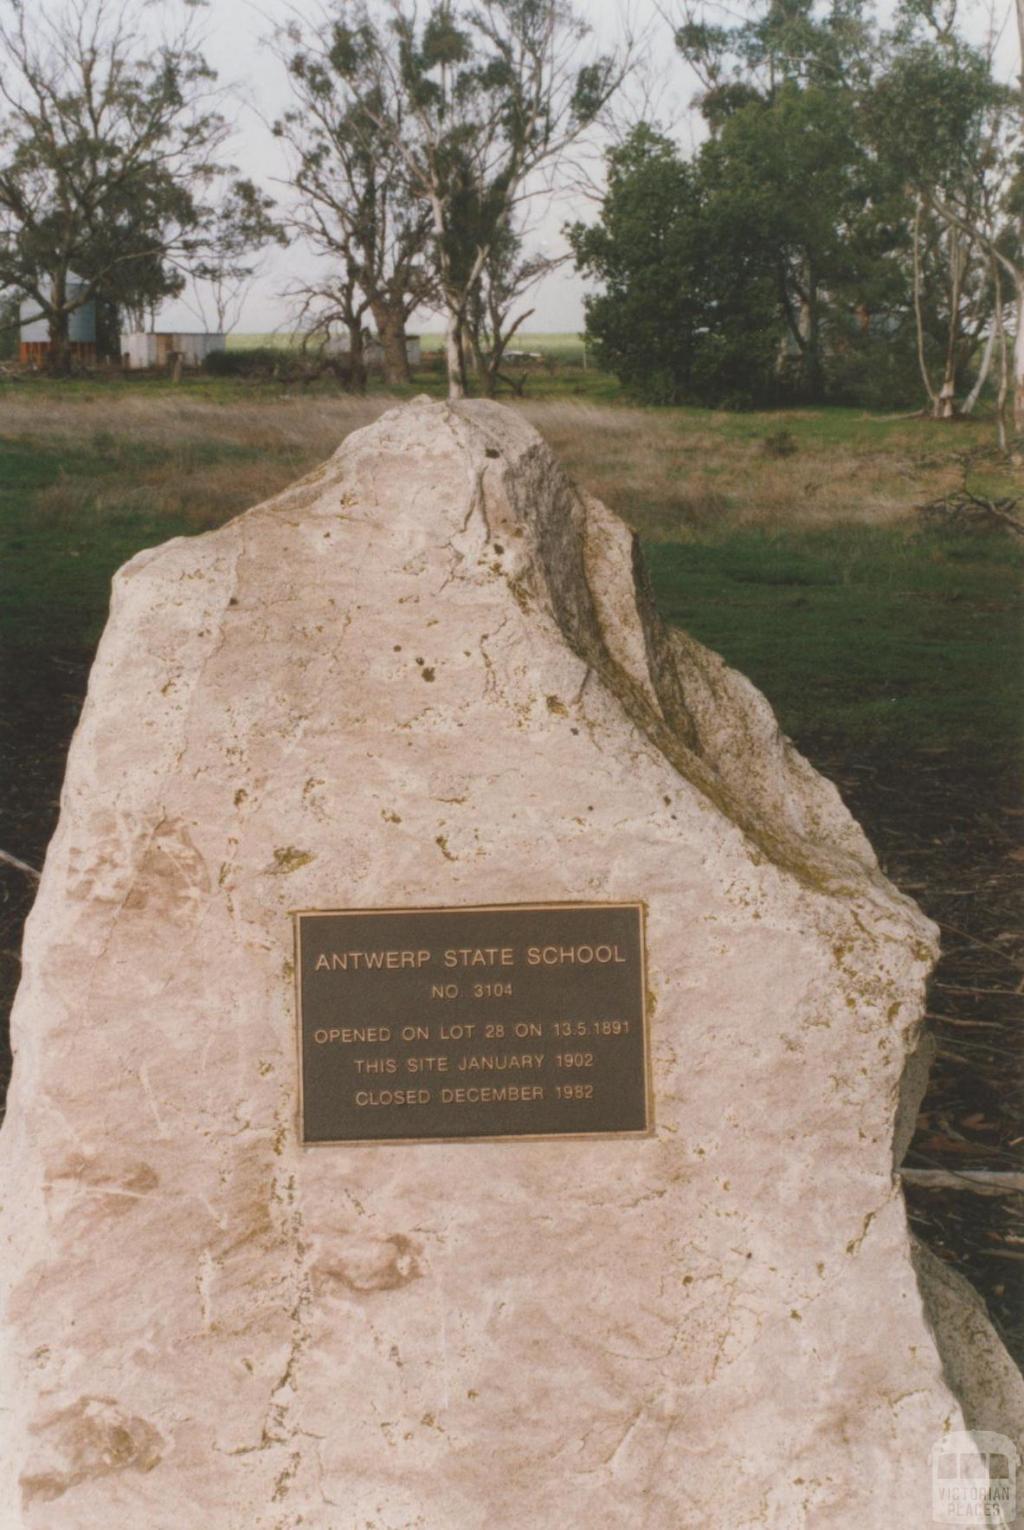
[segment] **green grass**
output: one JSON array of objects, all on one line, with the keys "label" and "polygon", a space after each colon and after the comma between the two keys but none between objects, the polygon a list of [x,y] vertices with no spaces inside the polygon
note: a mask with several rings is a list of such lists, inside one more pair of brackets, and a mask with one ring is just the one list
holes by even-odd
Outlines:
[{"label": "green grass", "polygon": [[256,398],[276,398],[282,395],[282,386],[275,382],[254,382],[244,379],[211,377],[201,371],[186,372],[176,385],[166,373],[145,373],[125,374],[118,370],[107,374],[99,373],[62,379],[38,375],[12,382],[0,380],[0,411],[5,400],[33,399],[66,402],[107,404],[112,400],[127,398],[188,398],[215,404],[228,404]]},{"label": "green grass", "polygon": [[[572,332],[555,333],[543,332],[517,332],[512,342],[512,349],[538,352],[564,362],[582,364],[584,353],[583,341],[580,335]],[[228,336],[227,349],[245,349],[257,347],[287,348],[297,343],[302,336],[296,333],[282,330],[268,333],[248,332],[235,332]],[[444,345],[444,333],[440,330],[420,333],[421,348],[424,354],[440,353]]]},{"label": "green grass", "polygon": [[[94,446],[71,449],[64,443],[47,448],[37,442],[0,441],[0,639],[7,652],[45,651],[51,645],[88,656],[98,639],[106,617],[111,577],[118,567],[140,550],[197,529],[193,520],[156,510],[148,512],[132,499],[110,505],[103,514],[88,501],[91,490],[100,506],[117,482],[172,457],[170,452],[120,443],[115,451],[101,436]],[[36,510],[39,497],[64,481],[74,481],[82,506],[72,515]],[[225,451],[199,445],[193,450],[212,460]],[[12,665],[8,683],[16,683],[20,669]],[[180,452],[172,454],[180,467]]]},{"label": "green grass", "polygon": [[[823,494],[861,495],[920,474],[904,494],[926,498],[950,475],[949,450],[982,442],[983,426],[947,428],[872,419],[855,410],[790,411],[783,420],[798,449],[781,463],[760,446],[780,425],[780,415],[725,416],[704,410],[577,412],[556,393],[546,402],[539,372],[534,417],[579,480],[595,490],[644,532],[660,608],[750,676],[772,700],[785,730],[806,746],[894,751],[953,751],[992,764],[1012,761],[1020,751],[1024,552],[1006,533],[945,532],[907,517],[890,524],[799,520],[815,482],[843,470]],[[14,655],[14,685],[31,672],[30,656],[56,646],[89,657],[105,618],[111,573],[139,549],[214,524],[290,482],[384,404],[383,398],[348,402],[325,395],[282,397],[233,380],[196,378],[177,387],[168,383],[35,381],[18,390],[20,435],[0,438],[0,638]],[[1003,493],[1020,487],[1012,468],[981,465]],[[131,395],[137,407],[119,416],[110,399]],[[743,518],[758,506],[771,508],[764,524]]]},{"label": "green grass", "polygon": [[[511,349],[539,353],[546,357],[571,365],[582,365],[584,358],[584,345],[581,335],[571,332],[525,332],[517,331],[511,343]],[[445,336],[439,331],[431,333],[422,333],[420,337],[423,354],[428,354],[442,350]]]},{"label": "green grass", "polygon": [[[6,398],[77,399],[88,402],[138,396],[200,399],[212,404],[278,399],[284,396],[318,397],[342,395],[343,391],[330,375],[307,383],[285,383],[272,379],[212,377],[201,371],[186,372],[177,384],[165,373],[125,374],[113,369],[110,373],[54,380],[43,375],[28,377],[12,382],[0,378],[0,411]],[[619,382],[611,376],[555,356],[553,367],[535,365],[526,372],[525,399],[563,399],[599,403],[618,403],[626,398]],[[386,385],[380,377],[371,374],[366,389],[370,397],[388,396],[400,400],[424,394],[439,398],[447,397],[447,381],[442,367],[430,361],[428,351],[424,364],[414,372],[411,382],[403,386]],[[268,341],[273,348],[287,349],[289,337],[242,337],[238,340]],[[513,401],[513,390],[503,382],[499,390],[502,401]]]},{"label": "green grass", "polygon": [[1022,745],[1020,679],[1024,662],[1024,552],[1000,533],[847,526],[783,532],[746,527],[681,543],[647,544],[646,553],[659,606],[665,615],[716,650],[769,694],[784,730],[807,748],[888,754],[959,754],[967,764],[1001,769],[1018,761]]},{"label": "green grass", "polygon": [[233,332],[226,337],[226,348],[230,350],[261,348],[274,348],[289,349],[301,342],[301,333],[282,329],[269,332]]}]

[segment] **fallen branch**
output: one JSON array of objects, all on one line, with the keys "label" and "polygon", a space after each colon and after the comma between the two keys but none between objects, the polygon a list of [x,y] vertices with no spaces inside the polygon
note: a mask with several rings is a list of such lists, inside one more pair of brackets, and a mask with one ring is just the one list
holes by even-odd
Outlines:
[{"label": "fallen branch", "polygon": [[981,519],[990,518],[1019,536],[1024,537],[1024,522],[1014,513],[1021,502],[1018,498],[995,500],[979,496],[965,489],[916,507],[920,513],[930,518],[941,519],[952,525],[976,524]]},{"label": "fallen branch", "polygon": [[925,1169],[901,1168],[898,1172],[904,1183],[927,1189],[952,1189],[963,1190],[986,1196],[1016,1194],[1024,1193],[1024,1173],[992,1170],[982,1170],[951,1171],[940,1169]]},{"label": "fallen branch", "polygon": [[33,867],[21,860],[1,850],[0,851],[0,862],[9,865],[14,868],[39,881],[41,873]]},{"label": "fallen branch", "polygon": [[1010,507],[1016,510],[1019,500],[994,501],[980,497],[968,492],[965,497],[976,507],[995,518],[1006,525],[1018,535],[1024,537],[1024,523],[1012,513]]}]

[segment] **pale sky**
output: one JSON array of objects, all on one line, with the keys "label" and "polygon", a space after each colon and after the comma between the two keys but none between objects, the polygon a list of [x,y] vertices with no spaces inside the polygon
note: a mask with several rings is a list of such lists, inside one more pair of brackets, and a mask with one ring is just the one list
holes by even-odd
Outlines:
[{"label": "pale sky", "polygon": [[[286,203],[288,186],[273,184],[273,178],[286,176],[285,152],[265,124],[286,106],[289,97],[282,67],[264,41],[276,24],[311,6],[282,0],[212,0],[204,19],[206,56],[224,83],[233,86],[237,102],[237,131],[229,152],[241,170]],[[689,149],[702,137],[699,115],[689,108],[699,83],[674,50],[670,26],[660,15],[683,10],[676,0],[578,0],[579,9],[593,25],[595,40],[608,47],[622,36],[626,23],[642,39],[648,62],[645,77],[655,103],[655,116]],[[281,295],[291,281],[309,274],[317,265],[310,254],[295,244],[285,251],[273,249],[250,291],[237,330],[244,332],[264,332],[289,327],[289,305]],[[582,328],[584,285],[568,265],[544,280],[527,301],[536,309],[525,328],[540,332],[576,332]],[[538,198],[531,248],[556,255],[566,248],[561,229],[568,220],[591,221],[597,213],[593,202],[568,194],[558,198]],[[161,327],[204,328],[182,302],[167,305],[160,317]],[[1001,53],[1007,75],[1016,68],[1014,29],[1005,26]],[[988,26],[987,0],[974,0],[970,29],[980,37]],[[410,328],[430,331],[443,328],[439,316],[419,315]],[[1002,15],[1007,0],[993,0]],[[882,13],[891,10],[891,0],[883,0]]]}]

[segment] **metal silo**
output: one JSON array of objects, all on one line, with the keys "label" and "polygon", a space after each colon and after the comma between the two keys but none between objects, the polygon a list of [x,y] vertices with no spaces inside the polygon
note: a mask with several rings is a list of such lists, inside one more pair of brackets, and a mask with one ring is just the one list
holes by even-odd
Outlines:
[{"label": "metal silo", "polygon": [[[45,315],[40,314],[38,302],[33,298],[25,298],[20,305],[20,355],[22,361],[43,364],[50,345],[49,321]],[[73,356],[87,363],[95,361],[96,329],[96,309],[94,300],[90,299],[68,315],[68,336]],[[67,285],[68,302],[73,301],[87,290],[87,284],[76,276],[69,274]]]}]

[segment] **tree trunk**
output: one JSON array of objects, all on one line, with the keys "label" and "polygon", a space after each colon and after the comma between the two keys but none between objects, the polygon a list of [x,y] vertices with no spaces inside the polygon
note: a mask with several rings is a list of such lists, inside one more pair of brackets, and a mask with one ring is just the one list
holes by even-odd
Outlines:
[{"label": "tree trunk", "polygon": [[950,369],[948,360],[941,388],[933,403],[932,417],[937,420],[950,420],[955,418],[957,414],[955,391],[955,378]]},{"label": "tree trunk", "polygon": [[445,351],[448,379],[448,398],[453,399],[461,399],[466,395],[461,337],[462,316],[449,305],[446,318]]},{"label": "tree trunk", "polygon": [[377,302],[371,305],[383,354],[383,373],[385,382],[393,385],[407,383],[411,380],[404,317],[387,303]]},{"label": "tree trunk", "polygon": [[[824,391],[824,380],[820,349],[820,338],[819,327],[814,305],[808,305],[805,345],[801,359],[801,367],[803,375],[803,391],[808,402],[815,403],[820,402]],[[801,320],[801,329],[804,322],[802,313]]]},{"label": "tree trunk", "polygon": [[51,315],[49,324],[50,336],[50,343],[47,361],[47,369],[53,376],[68,376],[71,371],[71,352],[69,335],[68,314],[62,310]]},{"label": "tree trunk", "polygon": [[993,261],[993,273],[995,289],[995,328],[998,336],[999,354],[999,380],[996,405],[997,440],[1000,450],[1006,452],[1008,448],[1008,436],[1006,426],[1006,406],[1009,388],[1009,373],[1007,339],[1005,331],[1002,280],[1002,274],[998,261]]},{"label": "tree trunk", "polygon": [[468,395],[470,391],[467,363],[467,354],[466,333],[464,323],[460,328],[458,334],[458,343],[461,385],[464,397]]},{"label": "tree trunk", "polygon": [[912,253],[913,261],[913,291],[917,352],[920,373],[933,415],[939,407],[939,401],[932,385],[926,358],[925,335],[922,306],[922,272],[920,248],[921,219],[924,206],[923,199],[918,198],[913,229]]},{"label": "tree trunk", "polygon": [[824,390],[823,372],[821,356],[820,307],[814,269],[809,265],[807,277],[807,295],[801,298],[798,324],[802,346],[802,367],[805,391],[810,402],[819,402]]},{"label": "tree trunk", "polygon": [[71,369],[71,356],[69,332],[69,317],[66,306],[66,276],[61,272],[53,277],[50,294],[51,306],[49,317],[49,330],[50,342],[46,368],[53,376],[67,376]]},{"label": "tree trunk", "polygon": [[466,346],[469,352],[474,372],[481,391],[484,396],[492,398],[496,395],[496,383],[478,335],[471,326],[467,326],[464,332]]},{"label": "tree trunk", "polygon": [[445,245],[446,229],[444,203],[436,188],[432,188],[430,197],[434,239],[436,245],[441,288],[444,296],[446,313],[445,348],[449,399],[460,399],[466,395],[461,333],[464,322],[464,308],[456,298],[450,278],[450,268]]},{"label": "tree trunk", "polygon": [[116,303],[98,296],[95,301],[97,357],[102,361],[121,362],[121,317]]},{"label": "tree trunk", "polygon": [[989,373],[997,336],[998,327],[994,322],[988,334],[978,372],[973,387],[964,402],[961,413],[966,416],[972,413],[983,389]]},{"label": "tree trunk", "polygon": [[1014,346],[1014,400],[1013,407],[1014,435],[1020,437],[1024,436],[1024,272],[1019,272],[1016,281],[1016,330]]},{"label": "tree trunk", "polygon": [[942,384],[933,403],[932,417],[939,420],[951,420],[957,416],[956,395],[956,367],[958,344],[960,336],[960,302],[965,255],[958,230],[950,226],[947,230],[948,254],[950,281],[950,307]]},{"label": "tree trunk", "polygon": [[360,394],[365,394],[367,377],[364,350],[364,339],[361,318],[349,320],[347,325],[349,340],[349,381],[351,389]]}]

